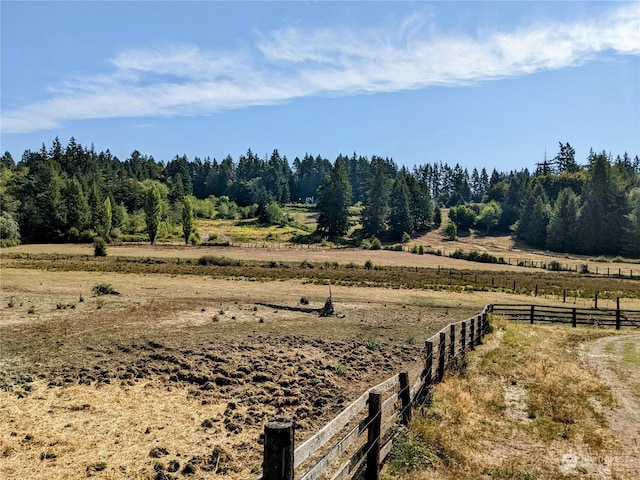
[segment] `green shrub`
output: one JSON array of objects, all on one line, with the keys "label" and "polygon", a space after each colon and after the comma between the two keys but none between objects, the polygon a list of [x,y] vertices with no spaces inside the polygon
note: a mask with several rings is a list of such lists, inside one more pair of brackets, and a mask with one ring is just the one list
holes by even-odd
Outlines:
[{"label": "green shrub", "polygon": [[492,255],[485,252],[480,253],[476,251],[465,252],[458,248],[456,251],[449,255],[451,258],[462,259],[475,262],[486,263],[504,264],[505,262],[503,257],[497,257]]},{"label": "green shrub", "polygon": [[405,232],[403,232],[402,236],[402,240],[401,240],[403,244],[409,243],[411,239],[411,237],[409,233]]},{"label": "green shrub", "polygon": [[369,249],[372,250],[380,250],[382,247],[381,243],[379,239],[375,237],[374,236],[371,240],[370,246]]},{"label": "green shrub", "polygon": [[367,260],[364,265],[364,268],[368,270],[371,270],[373,267],[373,262],[371,260]]},{"label": "green shrub", "polygon": [[442,229],[441,233],[444,238],[451,241],[455,240],[458,232],[456,224],[451,221],[448,221],[444,228]]},{"label": "green shrub", "polygon": [[212,265],[217,266],[242,266],[242,262],[239,260],[226,257],[208,255],[198,258],[198,265],[204,266],[208,266]]},{"label": "green shrub", "polygon": [[97,257],[106,257],[107,255],[107,242],[101,237],[96,237],[94,241],[94,256]]}]

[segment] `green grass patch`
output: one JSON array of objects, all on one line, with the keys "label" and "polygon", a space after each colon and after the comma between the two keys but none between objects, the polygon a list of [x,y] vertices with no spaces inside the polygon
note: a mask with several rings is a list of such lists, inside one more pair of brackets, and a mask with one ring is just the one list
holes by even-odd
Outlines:
[{"label": "green grass patch", "polygon": [[638,349],[637,344],[630,342],[623,344],[622,351],[622,357],[623,361],[630,363],[637,366],[640,366],[640,354],[638,353]]}]

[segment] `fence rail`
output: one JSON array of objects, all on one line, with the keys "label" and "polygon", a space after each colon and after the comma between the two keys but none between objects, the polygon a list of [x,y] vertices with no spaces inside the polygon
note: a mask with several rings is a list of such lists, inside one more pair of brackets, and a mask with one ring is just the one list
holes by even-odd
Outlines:
[{"label": "fence rail", "polygon": [[631,327],[640,328],[640,311],[636,310],[608,309],[588,309],[584,308],[517,304],[496,304],[491,306],[494,314],[505,316],[510,320],[518,321],[564,323],[570,323],[574,326],[579,325],[604,326],[613,326],[618,330],[622,327]]}]

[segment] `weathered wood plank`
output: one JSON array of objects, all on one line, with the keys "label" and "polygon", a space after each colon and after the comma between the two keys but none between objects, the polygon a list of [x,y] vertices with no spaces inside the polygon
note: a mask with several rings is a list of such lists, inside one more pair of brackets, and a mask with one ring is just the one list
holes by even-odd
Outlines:
[{"label": "weathered wood plank", "polygon": [[332,420],[328,423],[315,434],[299,446],[295,451],[295,456],[294,467],[296,468],[323,446],[334,436],[366,408],[369,395],[369,390],[346,408]]},{"label": "weathered wood plank", "polygon": [[361,421],[340,440],[309,470],[299,480],[315,480],[321,477],[335,462],[339,456],[348,450],[358,439],[362,433],[366,430],[368,422],[366,418]]}]

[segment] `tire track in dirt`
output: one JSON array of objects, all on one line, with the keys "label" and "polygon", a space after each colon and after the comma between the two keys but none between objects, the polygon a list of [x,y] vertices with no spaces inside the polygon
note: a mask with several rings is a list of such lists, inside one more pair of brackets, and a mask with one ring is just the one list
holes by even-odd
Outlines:
[{"label": "tire track in dirt", "polygon": [[624,351],[640,359],[640,334],[610,336],[606,337],[581,345],[580,357],[598,377],[610,387],[616,404],[613,408],[603,407],[603,412],[611,429],[619,434],[621,442],[620,455],[613,458],[612,469],[622,478],[634,479],[640,469],[640,369],[635,361],[629,361],[625,357]]}]

